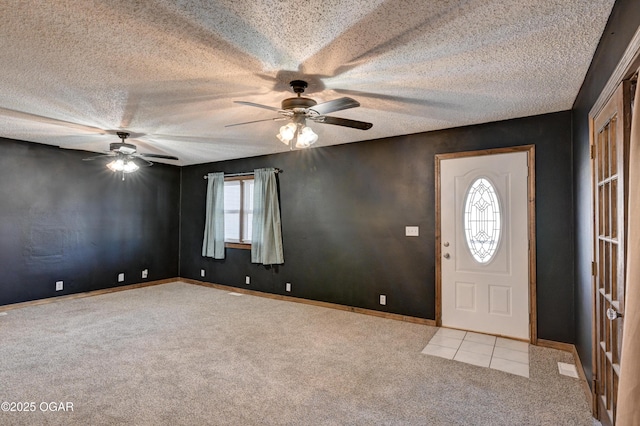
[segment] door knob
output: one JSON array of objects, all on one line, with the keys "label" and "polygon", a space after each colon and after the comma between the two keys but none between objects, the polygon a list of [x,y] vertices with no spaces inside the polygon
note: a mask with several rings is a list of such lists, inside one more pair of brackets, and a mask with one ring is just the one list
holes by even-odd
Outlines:
[{"label": "door knob", "polygon": [[623,314],[621,314],[611,307],[607,309],[606,314],[608,319],[612,321],[618,318],[623,316]]},{"label": "door knob", "polygon": [[450,254],[448,253],[444,253],[443,257],[446,259],[449,259],[450,258]]},{"label": "door knob", "polygon": [[449,247],[449,242],[444,242],[443,246],[445,247]]}]

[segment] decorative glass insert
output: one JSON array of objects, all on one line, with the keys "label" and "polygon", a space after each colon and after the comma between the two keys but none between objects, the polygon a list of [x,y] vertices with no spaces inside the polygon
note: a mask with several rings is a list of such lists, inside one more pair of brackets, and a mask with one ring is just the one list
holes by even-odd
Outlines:
[{"label": "decorative glass insert", "polygon": [[480,263],[488,263],[496,253],[501,232],[501,213],[498,199],[495,188],[488,179],[482,177],[477,179],[472,183],[467,191],[464,212],[464,228],[467,245],[475,260]]}]

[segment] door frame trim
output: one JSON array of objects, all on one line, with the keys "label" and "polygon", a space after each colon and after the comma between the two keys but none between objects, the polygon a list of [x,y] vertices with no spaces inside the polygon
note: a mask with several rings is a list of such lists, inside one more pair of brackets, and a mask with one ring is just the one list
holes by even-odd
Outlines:
[{"label": "door frame trim", "polygon": [[637,70],[640,65],[640,26],[629,43],[622,57],[619,61],[616,67],[610,76],[605,86],[589,112],[589,118],[597,116],[604,107],[608,101],[615,92],[621,82],[627,79]]},{"label": "door frame trim", "polygon": [[441,223],[441,160],[478,156],[523,152],[528,153],[528,175],[527,179],[528,193],[528,225],[529,247],[529,335],[529,343],[537,345],[537,314],[536,291],[536,232],[535,197],[535,145],[518,146],[472,151],[437,154],[435,156],[435,218],[436,222],[435,233],[435,303],[435,310],[436,326],[442,326],[442,280]]}]

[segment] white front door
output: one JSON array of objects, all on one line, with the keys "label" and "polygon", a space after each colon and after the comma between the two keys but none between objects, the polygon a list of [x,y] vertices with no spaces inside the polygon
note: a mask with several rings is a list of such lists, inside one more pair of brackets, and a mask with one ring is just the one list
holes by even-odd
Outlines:
[{"label": "white front door", "polygon": [[528,152],[505,153],[446,159],[440,160],[441,307],[442,326],[522,339],[530,340],[529,313],[528,160]]}]

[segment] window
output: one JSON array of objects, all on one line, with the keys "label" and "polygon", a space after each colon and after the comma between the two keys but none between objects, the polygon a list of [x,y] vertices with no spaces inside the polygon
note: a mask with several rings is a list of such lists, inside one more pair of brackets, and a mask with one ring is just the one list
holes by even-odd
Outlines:
[{"label": "window", "polygon": [[488,263],[493,257],[497,250],[501,231],[501,213],[497,195],[494,187],[488,179],[484,178],[478,178],[472,183],[467,191],[464,213],[464,228],[467,245],[471,253],[476,261],[483,264]]},{"label": "window", "polygon": [[253,199],[254,181],[253,176],[236,177],[225,178],[224,187],[224,210],[225,232],[225,243],[249,245],[251,241],[253,213]]}]

